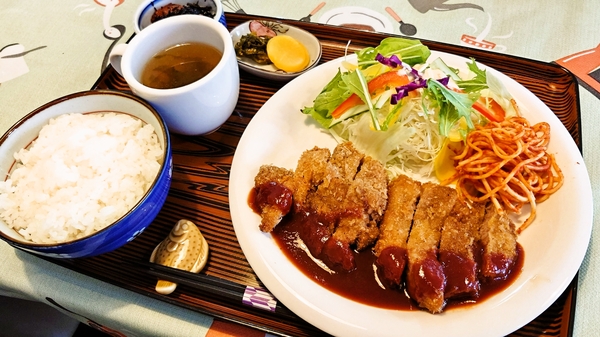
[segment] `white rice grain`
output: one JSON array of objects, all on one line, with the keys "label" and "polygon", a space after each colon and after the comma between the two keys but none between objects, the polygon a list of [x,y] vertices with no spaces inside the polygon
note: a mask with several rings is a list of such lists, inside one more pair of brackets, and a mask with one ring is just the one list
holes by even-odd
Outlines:
[{"label": "white rice grain", "polygon": [[137,203],[150,187],[161,166],[162,149],[153,127],[130,115],[114,113],[92,114],[66,114],[51,120],[40,132],[38,137],[29,148],[20,150],[14,155],[17,164],[7,180],[0,183],[0,217],[27,240],[37,243],[58,243],[84,237],[105,227],[121,217]]}]

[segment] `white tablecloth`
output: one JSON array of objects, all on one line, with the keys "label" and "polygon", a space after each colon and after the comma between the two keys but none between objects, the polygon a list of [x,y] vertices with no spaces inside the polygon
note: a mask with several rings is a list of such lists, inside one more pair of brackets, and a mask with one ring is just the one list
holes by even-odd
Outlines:
[{"label": "white tablecloth", "polygon": [[[0,127],[2,133],[28,112],[49,101],[67,94],[90,89],[106,65],[106,54],[113,44],[125,42],[133,33],[133,13],[141,1],[125,0],[70,0],[56,1],[4,0],[0,8]],[[549,62],[584,51],[590,54],[590,71],[600,67],[600,52],[592,55],[600,40],[600,11],[597,0],[570,1],[470,0],[472,2],[424,0],[393,1],[389,0],[331,0],[310,17],[312,21],[339,25],[341,19],[370,25],[383,32],[400,34],[400,25],[389,10],[388,5],[406,23],[414,24],[418,32],[414,37],[457,44],[467,35],[486,41],[498,52]],[[212,318],[128,291],[63,268],[29,254],[17,251],[5,243],[0,242],[0,294],[44,302],[50,297],[82,322],[93,321],[126,335],[183,335],[206,336],[213,322]],[[600,309],[600,244],[597,233],[593,233],[588,251],[580,271],[575,327],[575,336],[600,336],[600,324],[596,317]],[[600,99],[599,92],[580,87],[580,95],[584,156],[592,183],[594,199],[598,197],[600,182]],[[286,18],[300,19],[319,6],[320,1],[280,1],[224,0],[224,8],[229,12],[242,10],[247,13]],[[111,27],[119,32],[117,37],[109,37],[108,31]],[[598,223],[599,207],[594,205],[594,214]],[[351,17],[351,12],[363,13],[361,17]],[[4,57],[22,53],[19,57]]]}]

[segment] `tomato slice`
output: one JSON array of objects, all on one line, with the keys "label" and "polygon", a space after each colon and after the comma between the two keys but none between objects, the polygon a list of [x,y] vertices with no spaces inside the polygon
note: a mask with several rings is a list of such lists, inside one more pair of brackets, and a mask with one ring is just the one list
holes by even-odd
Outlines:
[{"label": "tomato slice", "polygon": [[506,114],[503,108],[493,98],[487,97],[481,97],[473,104],[473,108],[480,113],[489,120],[496,122],[500,122],[504,120]]},{"label": "tomato slice", "polygon": [[[373,97],[383,90],[390,88],[408,84],[409,80],[407,75],[400,74],[396,71],[389,71],[373,78],[367,85],[369,93]],[[332,112],[332,118],[339,118],[344,112],[353,107],[364,103],[359,96],[353,93]]]}]

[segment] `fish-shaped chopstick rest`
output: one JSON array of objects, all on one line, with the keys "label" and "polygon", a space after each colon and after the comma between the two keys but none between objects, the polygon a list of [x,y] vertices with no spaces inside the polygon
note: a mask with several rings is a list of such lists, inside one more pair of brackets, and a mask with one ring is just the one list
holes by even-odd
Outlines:
[{"label": "fish-shaped chopstick rest", "polygon": [[[169,234],[154,250],[150,258],[150,262],[163,265],[169,267],[197,273],[205,266],[208,258],[208,244],[198,228],[194,223],[188,220],[183,219],[178,221]],[[155,288],[157,292],[166,295],[172,293],[176,288],[178,284],[168,281],[159,279]]]}]

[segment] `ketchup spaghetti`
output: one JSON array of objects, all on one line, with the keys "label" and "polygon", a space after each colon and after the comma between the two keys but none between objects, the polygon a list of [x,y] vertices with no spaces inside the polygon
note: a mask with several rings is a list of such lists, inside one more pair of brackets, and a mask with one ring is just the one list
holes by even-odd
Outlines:
[{"label": "ketchup spaghetti", "polygon": [[545,200],[562,186],[564,177],[552,154],[546,152],[550,137],[550,127],[548,123],[543,122],[532,125],[523,117],[512,117],[500,122],[491,122],[484,126],[479,126],[473,131],[467,135],[463,152],[454,157],[456,172],[452,179],[457,181],[456,186],[459,198],[477,202],[491,200],[499,212],[509,211],[520,214],[522,207],[526,204],[530,204],[530,215],[518,229],[517,233],[521,232],[529,226],[536,216],[537,204]]}]

